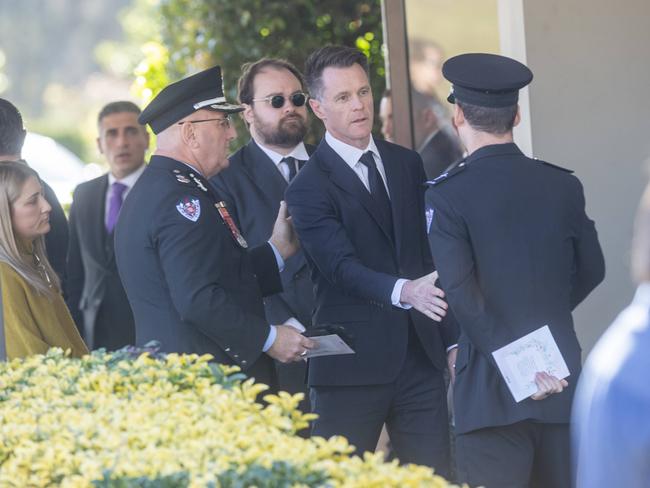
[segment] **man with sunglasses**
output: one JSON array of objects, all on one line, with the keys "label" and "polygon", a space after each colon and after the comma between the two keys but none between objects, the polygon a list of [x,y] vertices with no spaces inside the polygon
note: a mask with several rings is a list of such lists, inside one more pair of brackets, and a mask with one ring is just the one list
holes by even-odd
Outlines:
[{"label": "man with sunglasses", "polygon": [[239,366],[246,374],[275,389],[277,383],[272,358],[286,362],[302,360],[302,353],[313,346],[313,342],[288,325],[270,325],[265,318],[262,296],[282,290],[279,271],[298,246],[283,203],[268,240],[250,248],[232,217],[228,205],[207,180],[228,166],[228,144],[236,136],[228,115],[242,111],[242,107],[228,103],[223,94],[220,68],[216,66],[172,84],[161,91],[140,115],[139,122],[150,126],[157,135],[157,148],[149,164],[132,189],[121,210],[115,237],[115,250],[119,272],[135,316],[137,344],[142,345],[157,339],[165,352],[211,354],[217,362]]},{"label": "man with sunglasses", "polygon": [[[271,232],[288,184],[308,159],[314,148],[302,142],[309,127],[303,78],[295,66],[283,59],[264,58],[252,63],[245,64],[238,85],[238,97],[244,108],[242,114],[252,139],[229,158],[229,166],[211,179],[221,196],[228,204],[230,211],[247,241],[254,246],[264,243]],[[304,254],[300,251],[286,261],[282,274],[283,292],[266,298],[264,304],[267,319],[273,323],[288,323],[301,332],[310,326],[314,299]],[[305,379],[306,364],[302,362],[286,364],[276,362],[280,388],[291,393],[306,392]],[[300,407],[308,411],[309,405],[306,399]]]}]

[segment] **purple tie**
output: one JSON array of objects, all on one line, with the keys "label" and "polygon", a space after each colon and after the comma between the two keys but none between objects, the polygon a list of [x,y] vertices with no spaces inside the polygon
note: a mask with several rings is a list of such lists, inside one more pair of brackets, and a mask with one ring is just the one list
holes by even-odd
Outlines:
[{"label": "purple tie", "polygon": [[116,181],[111,186],[111,194],[109,200],[109,207],[106,222],[106,228],[109,234],[112,232],[116,224],[123,200],[123,195],[128,186]]}]

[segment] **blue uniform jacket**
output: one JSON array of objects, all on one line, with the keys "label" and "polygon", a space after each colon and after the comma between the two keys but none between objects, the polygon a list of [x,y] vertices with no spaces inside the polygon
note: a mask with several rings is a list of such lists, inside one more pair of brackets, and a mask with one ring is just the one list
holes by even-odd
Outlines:
[{"label": "blue uniform jacket", "polygon": [[206,179],[183,163],[161,156],[154,157],[125,200],[115,232],[115,252],[118,268],[135,317],[137,344],[143,344],[153,339],[161,341],[164,351],[212,354],[218,362],[237,365],[260,381],[272,382],[272,360],[261,351],[269,332],[269,325],[265,317],[262,296],[282,289],[273,251],[267,243],[250,251],[240,246],[214,204],[220,200]]}]

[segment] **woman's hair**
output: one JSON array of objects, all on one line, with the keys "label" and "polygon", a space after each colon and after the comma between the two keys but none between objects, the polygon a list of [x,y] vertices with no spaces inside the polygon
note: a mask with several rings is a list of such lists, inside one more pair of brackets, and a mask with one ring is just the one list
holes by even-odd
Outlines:
[{"label": "woman's hair", "polygon": [[30,284],[35,290],[46,295],[52,295],[60,292],[60,283],[58,277],[48,261],[45,250],[44,236],[37,237],[33,243],[33,250],[34,256],[26,256],[20,253],[12,222],[12,209],[15,202],[21,195],[26,181],[32,176],[40,182],[38,174],[23,161],[11,162],[0,162],[0,261],[8,264]]}]

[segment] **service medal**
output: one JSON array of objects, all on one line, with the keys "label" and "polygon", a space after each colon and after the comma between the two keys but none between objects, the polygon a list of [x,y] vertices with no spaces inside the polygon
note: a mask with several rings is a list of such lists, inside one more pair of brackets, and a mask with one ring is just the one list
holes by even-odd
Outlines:
[{"label": "service medal", "polygon": [[228,228],[232,236],[239,245],[243,248],[248,248],[248,244],[240,232],[230,214],[224,201],[219,201],[221,202],[215,203],[215,207],[224,222]]}]

